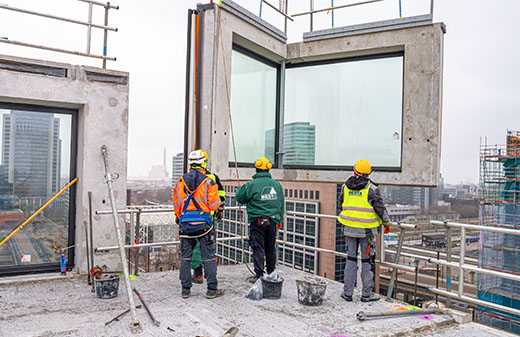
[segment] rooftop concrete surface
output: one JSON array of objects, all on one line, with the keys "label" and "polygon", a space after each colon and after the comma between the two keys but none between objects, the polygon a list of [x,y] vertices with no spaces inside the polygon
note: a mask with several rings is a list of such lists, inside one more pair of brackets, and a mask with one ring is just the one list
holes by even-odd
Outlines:
[{"label": "rooftop concrete surface", "polygon": [[[457,327],[450,315],[434,315],[430,320],[418,317],[406,317],[360,321],[355,318],[358,311],[372,312],[393,310],[401,304],[384,302],[362,303],[359,299],[359,293],[355,293],[354,302],[345,302],[341,297],[342,283],[329,281],[323,304],[317,307],[302,306],[297,300],[296,280],[306,275],[300,271],[280,266],[285,278],[281,300],[269,300],[253,301],[244,297],[251,285],[244,279],[249,275],[244,265],[220,266],[218,270],[219,286],[227,291],[223,297],[211,300],[205,298],[206,285],[193,285],[191,297],[183,300],[180,296],[181,289],[178,271],[145,274],[132,281],[132,285],[138,289],[157,320],[161,322],[160,327],[154,326],[144,309],[138,309],[138,316],[144,331],[141,336],[203,336],[220,337],[231,327],[239,328],[238,336],[260,337],[265,336],[314,336],[318,337],[345,336],[417,336],[423,334],[434,336],[444,336],[443,331],[456,331],[457,336],[466,331],[465,325]],[[129,329],[130,319],[129,314],[105,327],[105,323],[127,308],[127,299],[124,293],[124,282],[120,282],[119,296],[113,299],[97,299],[84,278],[51,280],[47,277],[42,281],[0,284],[0,336],[133,336]],[[480,330],[472,326],[470,330],[472,336],[497,336],[504,333],[500,331],[496,333],[485,331],[499,331],[494,329]]]}]

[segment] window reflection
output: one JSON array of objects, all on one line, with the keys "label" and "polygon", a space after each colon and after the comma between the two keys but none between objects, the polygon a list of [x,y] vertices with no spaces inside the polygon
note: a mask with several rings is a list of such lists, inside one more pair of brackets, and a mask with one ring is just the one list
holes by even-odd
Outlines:
[{"label": "window reflection", "polygon": [[[271,66],[236,50],[232,50],[231,93],[231,110],[237,157],[237,162],[252,163],[260,157],[264,156],[274,163],[275,141],[275,134],[277,83],[277,68]],[[230,152],[229,160],[234,163],[233,145],[230,138]]]},{"label": "window reflection", "polygon": [[[31,215],[70,181],[71,138],[72,116],[67,114],[19,110],[0,109],[0,118],[2,125],[0,132],[1,148],[2,152],[0,170],[0,240],[11,233],[16,227]],[[69,198],[70,190],[67,190],[26,226],[0,248],[0,268],[18,266],[59,262],[59,255],[55,253],[55,248],[66,248],[69,244],[68,232],[69,228]]]},{"label": "window reflection", "polygon": [[283,165],[352,166],[360,158],[368,159],[373,166],[388,167],[401,167],[401,151],[403,76],[403,56],[398,56],[325,64],[300,66],[286,69],[283,153]]}]

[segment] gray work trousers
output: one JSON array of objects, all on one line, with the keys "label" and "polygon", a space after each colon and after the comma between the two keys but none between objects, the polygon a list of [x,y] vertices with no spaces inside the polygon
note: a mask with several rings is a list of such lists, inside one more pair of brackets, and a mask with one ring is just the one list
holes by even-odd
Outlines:
[{"label": "gray work trousers", "polygon": [[[213,239],[212,232],[202,237],[198,238],[200,245],[202,257],[204,261],[204,270],[207,280],[207,288],[210,290],[216,290],[218,285],[217,277],[217,269],[215,257],[215,245]],[[183,288],[191,288],[192,284],[191,267],[191,261],[193,253],[193,250],[197,243],[197,239],[185,238],[181,238],[180,246],[181,252],[180,275],[181,284]]]},{"label": "gray work trousers", "polygon": [[370,256],[375,250],[370,248],[368,256],[366,255],[369,243],[374,243],[373,236],[362,238],[355,238],[346,236],[347,258],[344,275],[344,293],[349,296],[353,296],[354,287],[357,277],[357,268],[358,262],[357,253],[360,245],[361,250],[362,270],[361,268],[362,291],[362,296],[369,296],[372,294],[374,285],[373,273],[371,269]]}]

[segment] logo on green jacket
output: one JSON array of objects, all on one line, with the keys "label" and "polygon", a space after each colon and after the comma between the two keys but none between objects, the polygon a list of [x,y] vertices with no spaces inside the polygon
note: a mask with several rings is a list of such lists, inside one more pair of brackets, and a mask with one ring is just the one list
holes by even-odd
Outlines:
[{"label": "logo on green jacket", "polygon": [[267,186],[263,188],[261,194],[261,200],[276,200],[278,199],[277,194],[274,188],[270,186]]}]

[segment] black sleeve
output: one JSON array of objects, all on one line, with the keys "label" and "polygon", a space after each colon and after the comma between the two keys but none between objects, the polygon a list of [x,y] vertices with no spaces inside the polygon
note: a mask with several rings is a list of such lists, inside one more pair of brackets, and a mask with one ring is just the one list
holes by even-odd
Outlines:
[{"label": "black sleeve", "polygon": [[338,199],[338,204],[341,206],[343,203],[344,193],[345,185],[344,183],[341,187],[341,189]]},{"label": "black sleeve", "polygon": [[[214,174],[213,174],[215,177],[215,181],[218,187],[218,191],[223,192],[224,190],[224,188],[222,184],[218,175]],[[226,198],[225,197],[225,192],[223,193],[219,193],[219,196],[222,202],[224,202]]]},{"label": "black sleeve", "polygon": [[377,214],[381,219],[384,222],[389,222],[390,220],[388,213],[381,196],[378,188],[374,186],[371,186],[370,190],[369,188],[368,199],[369,203],[371,204]]}]

